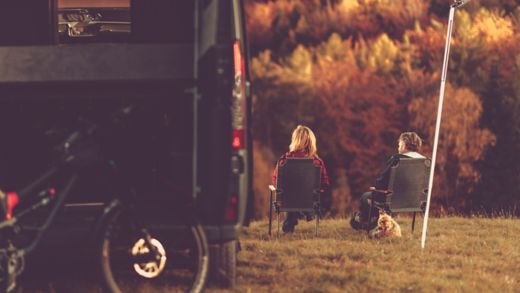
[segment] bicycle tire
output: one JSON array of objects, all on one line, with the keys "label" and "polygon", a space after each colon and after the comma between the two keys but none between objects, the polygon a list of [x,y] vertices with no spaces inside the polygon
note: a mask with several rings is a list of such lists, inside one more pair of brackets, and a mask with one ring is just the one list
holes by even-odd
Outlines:
[{"label": "bicycle tire", "polygon": [[17,286],[17,278],[20,272],[16,271],[16,266],[20,263],[18,262],[23,262],[23,258],[16,259],[9,256],[9,253],[0,253],[0,293],[7,293],[16,292]]},{"label": "bicycle tire", "polygon": [[[111,292],[140,292],[177,291],[197,293],[202,291],[205,285],[208,273],[209,261],[209,251],[205,233],[202,227],[197,224],[187,225],[180,229],[179,235],[166,235],[169,233],[150,233],[151,239],[156,240],[151,242],[159,253],[163,250],[167,259],[165,266],[161,268],[161,260],[149,258],[145,260],[139,260],[140,252],[145,251],[143,255],[148,254],[150,249],[144,248],[143,243],[142,227],[135,226],[131,218],[122,208],[111,214],[101,229],[100,246],[100,254],[101,270],[104,287]],[[153,275],[155,269],[159,270],[157,274],[149,278],[139,274],[147,271],[150,267]],[[139,250],[138,257],[132,253]]]},{"label": "bicycle tire", "polygon": [[0,255],[0,293],[3,293],[8,292],[10,280],[10,276],[8,270],[9,263],[9,259],[7,255],[3,253],[1,254]]}]

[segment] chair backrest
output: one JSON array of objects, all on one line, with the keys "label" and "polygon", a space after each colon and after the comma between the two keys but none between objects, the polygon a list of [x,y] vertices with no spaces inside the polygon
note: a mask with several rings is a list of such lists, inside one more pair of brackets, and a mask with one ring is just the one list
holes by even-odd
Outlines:
[{"label": "chair backrest", "polygon": [[387,202],[392,212],[418,212],[423,211],[427,197],[431,160],[427,158],[401,158],[396,166],[392,167],[390,174],[388,190],[392,193],[387,197]]},{"label": "chair backrest", "polygon": [[281,211],[313,211],[315,202],[319,199],[319,194],[321,175],[321,166],[315,166],[313,158],[286,158],[283,162],[278,164],[278,172],[276,185],[277,193],[277,201],[281,202]]}]

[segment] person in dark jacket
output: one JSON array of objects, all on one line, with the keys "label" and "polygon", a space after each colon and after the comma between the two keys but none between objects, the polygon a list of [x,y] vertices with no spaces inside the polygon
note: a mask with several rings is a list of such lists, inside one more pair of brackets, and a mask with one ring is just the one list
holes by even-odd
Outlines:
[{"label": "person in dark jacket", "polygon": [[360,211],[355,213],[354,214],[350,222],[351,226],[355,229],[365,229],[362,224],[367,222],[370,212],[371,201],[373,200],[376,207],[374,207],[371,214],[372,216],[369,229],[373,228],[377,223],[379,212],[377,207],[383,208],[389,215],[391,212],[385,204],[386,200],[386,195],[383,191],[388,188],[389,179],[391,168],[397,164],[401,158],[424,158],[424,156],[419,153],[422,145],[422,139],[414,132],[404,132],[399,136],[398,143],[398,153],[391,156],[387,161],[384,167],[375,180],[374,186],[370,187],[370,191],[366,192],[361,196],[360,203]]},{"label": "person in dark jacket", "polygon": [[[328,188],[330,184],[327,174],[324,162],[317,154],[316,138],[311,129],[305,126],[299,125],[293,130],[292,137],[288,152],[281,156],[274,170],[272,180],[273,185],[276,185],[278,170],[278,165],[282,164],[286,158],[293,157],[309,157],[314,158],[314,164],[317,166],[321,166],[321,192]],[[298,218],[302,215],[298,212],[288,212],[282,227],[283,233],[294,232],[294,228],[298,222]],[[308,214],[308,218],[310,218]]]}]

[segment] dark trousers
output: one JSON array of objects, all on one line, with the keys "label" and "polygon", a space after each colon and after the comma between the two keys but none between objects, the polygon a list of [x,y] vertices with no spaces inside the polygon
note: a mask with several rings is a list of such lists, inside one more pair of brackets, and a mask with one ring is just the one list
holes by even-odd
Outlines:
[{"label": "dark trousers", "polygon": [[371,201],[374,200],[374,205],[371,212],[371,218],[372,216],[371,222],[378,218],[380,209],[383,209],[387,214],[391,214],[389,209],[385,203],[385,196],[371,191],[363,193],[361,197],[360,202],[360,210],[363,221],[367,221],[370,213]]},{"label": "dark trousers", "polygon": [[[379,214],[379,210],[375,207],[373,208],[371,214],[370,213],[371,202],[373,199],[373,192],[366,192],[361,195],[360,201],[360,208],[359,212],[355,212],[350,220],[350,224],[353,229],[358,230],[372,229],[377,225],[377,221]],[[371,217],[370,223],[366,223],[369,217]]]},{"label": "dark trousers", "polygon": [[294,225],[295,227],[298,223],[298,220],[300,216],[300,213],[298,212],[287,212],[285,220],[283,224],[282,229],[285,232],[293,232],[294,230]]}]

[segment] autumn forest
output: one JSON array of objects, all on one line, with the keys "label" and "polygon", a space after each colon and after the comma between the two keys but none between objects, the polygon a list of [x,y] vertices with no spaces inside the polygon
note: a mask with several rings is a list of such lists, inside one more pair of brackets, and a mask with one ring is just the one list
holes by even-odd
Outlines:
[{"label": "autumn forest", "polygon": [[[267,186],[277,158],[288,149],[292,129],[300,123],[309,126],[317,134],[318,152],[325,162],[333,185],[322,203],[330,215],[343,215],[355,209],[360,195],[369,186],[388,157],[396,152],[398,135],[403,131],[416,131],[424,140],[423,154],[431,156],[450,1],[440,0],[251,0],[246,2],[253,88],[254,177],[257,217],[265,216],[267,209]],[[515,0],[487,1],[473,0],[455,13],[445,97],[432,199],[433,214],[506,213],[520,213],[520,77],[520,8]]]}]

